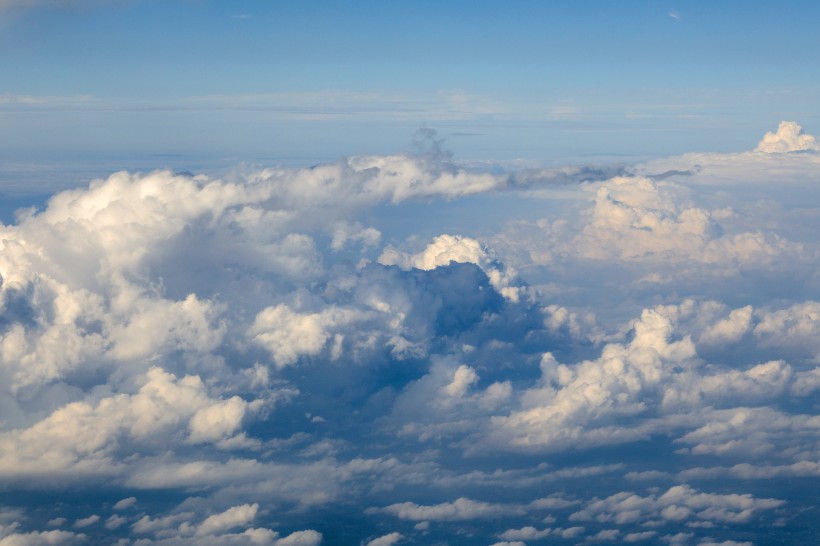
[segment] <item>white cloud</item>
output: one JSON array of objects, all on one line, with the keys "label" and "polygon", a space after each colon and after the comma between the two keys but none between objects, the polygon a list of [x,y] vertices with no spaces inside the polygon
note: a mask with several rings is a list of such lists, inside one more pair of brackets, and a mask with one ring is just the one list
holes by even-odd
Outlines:
[{"label": "white cloud", "polygon": [[259,403],[250,404],[236,397],[226,401],[210,397],[200,377],[191,375],[179,378],[155,366],[148,371],[138,392],[132,395],[120,394],[103,398],[98,403],[75,402],[62,407],[29,428],[0,433],[0,459],[3,468],[2,479],[14,481],[35,479],[50,476],[76,480],[88,476],[119,475],[125,468],[115,455],[120,445],[136,442],[151,449],[183,440],[185,428],[190,427],[189,440],[195,442],[214,441],[236,431],[244,414]]},{"label": "white cloud", "polygon": [[134,506],[137,502],[136,497],[130,497],[124,498],[114,504],[113,509],[118,510],[124,510]]},{"label": "white cloud", "polygon": [[527,526],[520,529],[510,529],[498,535],[498,537],[507,540],[538,540],[546,537],[553,533],[553,529],[547,528],[538,531],[535,527]]},{"label": "white cloud", "polygon": [[797,252],[800,248],[776,236],[758,231],[754,232],[724,233],[714,212],[688,204],[682,187],[641,177],[620,177],[602,184],[596,194],[594,206],[589,214],[589,219],[573,246],[587,257],[600,260],[614,259],[629,261],[661,261],[666,264],[695,262],[724,266],[766,264],[784,252]]},{"label": "white cloud", "polygon": [[[318,544],[324,537],[309,528],[319,506],[359,512],[361,534],[344,540],[388,544],[467,536],[480,542],[571,539],[698,543],[713,527],[762,521],[785,503],[802,510],[801,499],[731,494],[739,480],[816,478],[819,428],[811,398],[820,386],[820,309],[815,301],[819,248],[815,240],[817,153],[695,154],[628,167],[527,170],[498,175],[460,167],[434,140],[422,154],[349,158],[307,169],[275,168],[223,176],[121,173],[53,197],[43,212],[23,212],[16,224],[0,228],[0,481],[10,491],[81,486],[90,491],[103,482],[123,500],[109,503],[110,493],[67,514],[44,507],[30,519],[0,515],[0,544],[94,541],[107,530],[141,544]],[[453,199],[488,192],[503,192],[504,207],[496,207],[495,194],[470,198],[488,215],[455,227],[447,215]],[[161,492],[195,494],[171,512],[156,509]],[[724,479],[720,495],[672,483]],[[774,144],[792,149],[812,142],[784,129]],[[584,494],[598,475],[611,488],[594,500]],[[385,514],[410,522],[400,532],[378,527]],[[77,522],[89,537],[54,529]],[[556,526],[570,514],[589,528]],[[561,183],[564,200],[541,190]],[[272,530],[286,516],[291,535]],[[454,501],[430,502],[445,489]],[[484,524],[501,516],[510,529]],[[50,522],[51,532],[34,529],[37,521]],[[431,204],[440,214],[418,215]],[[537,452],[555,452],[548,464]],[[638,481],[647,491],[626,491]],[[626,454],[641,448],[639,461]]]},{"label": "white cloud", "polygon": [[216,534],[241,526],[246,526],[254,519],[257,513],[259,506],[258,504],[243,504],[245,505],[235,506],[230,508],[224,512],[212,515],[205,519],[197,528],[195,534],[197,536],[204,536]]},{"label": "white cloud", "polygon": [[790,464],[782,465],[754,464],[742,463],[729,467],[691,468],[681,472],[680,477],[684,479],[724,479],[728,476],[744,479],[769,479],[781,477],[820,477],[820,461],[805,460]]},{"label": "white cloud", "polygon": [[119,528],[123,525],[128,521],[126,518],[115,514],[111,516],[106,520],[105,524],[105,528],[111,530],[115,530]]},{"label": "white cloud", "polygon": [[675,442],[691,445],[680,452],[698,455],[731,455],[746,458],[772,457],[776,460],[783,458],[798,460],[810,459],[814,457],[815,444],[820,428],[820,417],[812,414],[791,415],[766,407],[751,408],[747,407],[740,407],[714,411],[706,414],[703,425],[683,435]]},{"label": "white cloud", "polygon": [[776,132],[767,132],[757,146],[755,151],[767,153],[780,153],[800,151],[820,151],[820,146],[812,135],[803,133],[802,128],[796,123],[792,121],[781,121]]},{"label": "white cloud", "polygon": [[404,253],[390,246],[383,251],[378,260],[381,264],[390,265],[397,265],[405,269],[415,268],[423,270],[430,270],[453,263],[472,263],[478,265],[485,273],[494,287],[503,295],[514,302],[519,300],[519,287],[515,286],[517,282],[515,270],[499,262],[493,251],[476,239],[457,235],[442,234],[434,238],[426,248],[420,252],[412,255]]},{"label": "white cloud", "polygon": [[14,533],[0,537],[0,546],[42,546],[63,545],[80,544],[86,541],[86,535],[82,534],[76,534],[64,531],[56,530],[52,531],[23,533]]},{"label": "white cloud", "polygon": [[658,532],[652,531],[644,531],[640,532],[629,533],[624,536],[623,540],[626,542],[637,542],[654,538]]},{"label": "white cloud", "polygon": [[372,539],[365,544],[365,546],[391,546],[400,542],[405,538],[401,533],[393,532],[386,535]]},{"label": "white cloud", "polygon": [[78,519],[73,526],[76,528],[84,528],[95,524],[101,520],[99,515],[94,514],[85,518]]},{"label": "white cloud", "polygon": [[709,344],[723,344],[737,342],[743,335],[749,331],[751,325],[753,308],[749,305],[742,308],[733,310],[728,317],[714,324],[700,336],[699,342]]},{"label": "white cloud", "polygon": [[464,521],[476,519],[497,517],[501,515],[512,515],[525,513],[521,506],[482,502],[461,497],[452,502],[446,502],[435,505],[420,505],[410,502],[397,503],[377,510],[386,513],[391,514],[403,520],[418,521]]},{"label": "white cloud", "polygon": [[208,516],[197,524],[197,514],[193,512],[180,512],[154,518],[146,515],[132,525],[132,530],[142,537],[138,540],[138,544],[170,546],[218,545],[231,544],[247,546],[263,544],[273,546],[315,546],[321,543],[323,536],[314,530],[297,531],[280,538],[279,533],[267,528],[248,527],[258,513],[258,504],[244,504],[232,507],[222,512]]},{"label": "white cloud", "polygon": [[334,335],[334,341],[340,344],[344,338],[341,330],[349,326],[372,318],[374,314],[357,310],[332,307],[325,309],[318,313],[298,313],[291,310],[287,305],[282,304],[274,307],[268,307],[259,313],[249,331],[252,341],[269,351],[277,367],[281,367],[294,364],[300,356],[314,356],[319,354]]},{"label": "white cloud", "polygon": [[794,346],[807,348],[815,362],[820,362],[820,308],[820,303],[813,301],[805,301],[780,310],[759,313],[760,319],[753,331],[755,336],[759,337],[763,346],[785,347]]},{"label": "white cloud", "polygon": [[[542,378],[540,385],[523,393],[522,402],[523,408],[505,417],[493,417],[493,423],[496,445],[510,445],[515,448],[559,449],[569,445],[592,445],[625,442],[643,437],[646,433],[638,428],[615,428],[610,425],[613,417],[627,417],[639,415],[646,411],[651,396],[646,397],[647,392],[657,388],[670,368],[681,365],[686,366],[688,361],[695,357],[695,349],[690,337],[671,342],[675,321],[675,310],[669,307],[643,311],[640,321],[634,324],[634,337],[629,344],[610,344],[605,347],[599,360],[586,361],[571,367],[560,363],[549,353],[541,361]],[[598,421],[607,424],[595,426]]]},{"label": "white cloud", "polygon": [[758,512],[774,509],[784,505],[785,501],[774,499],[759,499],[747,494],[730,494],[726,495],[705,493],[701,493],[687,485],[680,485],[672,487],[660,496],[652,495],[642,497],[632,493],[623,492],[589,502],[585,508],[571,515],[570,521],[596,521],[602,523],[615,523],[621,525],[654,519],[658,519],[668,522],[678,522],[691,519],[714,521],[724,523],[748,523]]}]

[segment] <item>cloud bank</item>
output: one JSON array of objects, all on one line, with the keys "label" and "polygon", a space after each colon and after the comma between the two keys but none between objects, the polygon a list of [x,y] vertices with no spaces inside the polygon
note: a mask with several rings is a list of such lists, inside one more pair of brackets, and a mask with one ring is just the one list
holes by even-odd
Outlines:
[{"label": "cloud bank", "polygon": [[[19,211],[16,222],[0,228],[0,482],[7,492],[0,510],[0,544],[402,544],[469,540],[510,545],[540,541],[698,544],[760,543],[772,533],[796,543],[818,533],[816,501],[820,423],[814,399],[820,386],[820,311],[816,219],[820,217],[817,142],[792,122],[784,122],[752,151],[729,154],[696,153],[634,165],[550,171],[470,168],[457,164],[434,134],[421,134],[415,154],[352,157],[308,168],[271,168],[222,176],[123,172],[54,195],[39,209]],[[463,219],[460,233],[449,218],[456,211]]]}]

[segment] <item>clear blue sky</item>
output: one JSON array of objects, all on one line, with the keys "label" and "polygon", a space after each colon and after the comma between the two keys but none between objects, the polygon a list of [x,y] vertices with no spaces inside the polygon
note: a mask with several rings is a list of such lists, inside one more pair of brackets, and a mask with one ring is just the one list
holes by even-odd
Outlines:
[{"label": "clear blue sky", "polygon": [[820,71],[818,67],[820,8],[816,2],[583,1],[579,2],[325,2],[93,1],[34,2],[0,0],[0,147],[8,154],[35,160],[64,155],[89,157],[220,156],[226,161],[329,158],[344,154],[393,152],[408,148],[411,133],[421,125],[438,129],[459,158],[470,159],[548,159],[617,155],[661,155],[698,149],[729,150],[747,148],[781,119],[795,119],[810,131],[820,131]]}]

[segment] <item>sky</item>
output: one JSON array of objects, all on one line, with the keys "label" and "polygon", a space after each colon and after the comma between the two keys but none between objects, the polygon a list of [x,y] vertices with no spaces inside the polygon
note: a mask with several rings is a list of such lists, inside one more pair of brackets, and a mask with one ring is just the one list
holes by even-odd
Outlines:
[{"label": "sky", "polygon": [[4,128],[0,137],[6,163],[17,161],[16,173],[48,161],[69,163],[58,171],[109,161],[111,171],[128,161],[145,170],[161,162],[210,168],[230,166],[242,161],[271,163],[331,160],[344,155],[406,151],[414,131],[420,127],[436,128],[462,160],[500,160],[561,161],[624,156],[641,159],[696,150],[734,151],[754,146],[754,138],[780,121],[798,117],[809,130],[818,126],[817,94],[820,79],[814,66],[817,39],[814,30],[820,9],[815,2],[562,2],[397,2],[15,1],[0,2],[0,113]]},{"label": "sky", "polygon": [[820,471],[820,142],[817,4],[808,2],[277,2],[0,0],[0,546],[62,544],[138,546],[237,545],[659,544],[675,546],[809,544],[818,535]]}]

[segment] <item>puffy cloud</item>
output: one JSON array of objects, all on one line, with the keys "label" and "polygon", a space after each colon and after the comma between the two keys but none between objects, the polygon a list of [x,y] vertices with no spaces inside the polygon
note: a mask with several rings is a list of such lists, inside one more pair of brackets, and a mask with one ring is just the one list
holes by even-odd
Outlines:
[{"label": "puffy cloud", "polygon": [[399,251],[389,246],[385,249],[379,258],[379,262],[386,265],[398,265],[405,269],[415,268],[423,270],[430,270],[453,263],[472,263],[478,265],[487,275],[492,285],[503,295],[513,301],[518,301],[520,288],[514,286],[517,280],[515,271],[499,262],[494,253],[478,240],[463,236],[443,234],[434,238],[426,248],[417,254],[410,255]]},{"label": "puffy cloud", "polygon": [[681,449],[681,453],[689,453],[699,455],[729,455],[758,458],[762,457],[787,458],[802,460],[814,458],[820,423],[820,417],[812,414],[791,415],[766,407],[741,407],[711,412],[706,416],[703,425],[681,436],[676,442],[693,446]]},{"label": "puffy cloud", "polygon": [[126,524],[128,520],[124,517],[115,514],[111,516],[106,520],[105,524],[105,528],[109,530],[115,530]]},{"label": "puffy cloud", "polygon": [[230,508],[224,512],[207,517],[197,528],[195,532],[195,536],[202,536],[211,535],[223,532],[239,526],[243,526],[248,524],[253,520],[257,513],[259,506],[258,504],[243,504],[245,505],[235,506]]},{"label": "puffy cloud", "polygon": [[478,381],[478,376],[473,369],[465,365],[460,365],[453,376],[453,381],[444,387],[446,394],[452,397],[463,397],[472,384]]},{"label": "puffy cloud", "polygon": [[781,465],[757,465],[746,463],[738,464],[730,467],[692,468],[682,471],[679,476],[684,479],[724,479],[728,476],[744,479],[769,479],[781,477],[820,477],[820,461],[800,461],[791,464]]},{"label": "puffy cloud", "polygon": [[316,546],[322,542],[323,538],[320,532],[312,530],[306,530],[302,531],[297,531],[285,537],[274,541],[274,546]]},{"label": "puffy cloud", "polygon": [[484,390],[475,388],[480,381],[480,377],[474,368],[445,359],[436,358],[433,362],[429,373],[409,385],[396,399],[388,423],[400,423],[399,434],[403,436],[415,436],[421,441],[447,438],[474,429],[479,423],[476,418],[482,415],[487,415],[501,407],[509,400],[512,394],[512,386],[508,381],[491,383]]},{"label": "puffy cloud", "polygon": [[[201,544],[218,546],[223,544],[285,546],[315,546],[321,543],[323,537],[319,532],[312,530],[297,531],[281,538],[279,533],[267,528],[248,527],[257,514],[258,504],[245,504],[231,507],[223,512],[212,514],[197,524],[197,514],[193,512],[180,512],[154,518],[146,515],[132,525],[132,531],[144,537],[139,539],[138,544],[172,546],[185,546]],[[238,528],[245,528],[239,532],[232,532]],[[145,536],[154,536],[152,540]]]},{"label": "puffy cloud", "polygon": [[786,503],[782,500],[774,499],[759,499],[747,494],[732,494],[724,495],[699,492],[686,484],[672,487],[660,496],[652,495],[641,497],[633,493],[623,492],[589,502],[585,508],[571,515],[569,520],[578,521],[595,521],[606,523],[626,524],[657,519],[667,522],[675,522],[692,519],[714,521],[724,523],[745,523],[751,520],[758,512],[775,509]]},{"label": "puffy cloud", "polygon": [[386,535],[372,539],[365,544],[365,546],[391,546],[400,542],[405,538],[401,533],[393,532]]},{"label": "puffy cloud", "polygon": [[767,132],[754,151],[723,153],[695,152],[673,157],[654,159],[636,166],[632,172],[658,179],[672,178],[689,186],[702,186],[730,188],[736,190],[741,186],[744,191],[732,191],[733,207],[749,196],[760,197],[759,190],[767,190],[764,194],[771,196],[771,190],[786,188],[800,192],[811,191],[811,182],[807,185],[820,162],[820,155],[816,154],[817,144],[814,137],[803,133],[799,125],[793,122],[782,121],[776,132]]},{"label": "puffy cloud", "polygon": [[787,347],[801,347],[809,349],[810,355],[816,363],[820,360],[820,317],[820,303],[813,301],[805,301],[780,310],[760,313],[760,318],[753,331],[755,336],[759,337],[764,346]]},{"label": "puffy cloud", "polygon": [[[523,408],[505,417],[492,418],[497,444],[520,448],[559,449],[570,445],[590,445],[626,442],[642,437],[647,433],[639,428],[611,426],[612,418],[634,416],[645,412],[653,390],[657,389],[669,369],[686,363],[696,355],[694,345],[689,337],[676,341],[670,341],[675,325],[674,308],[660,308],[644,311],[634,326],[634,337],[629,344],[610,344],[604,347],[600,360],[586,361],[572,367],[560,363],[549,353],[544,355],[541,363],[542,377],[540,386],[526,391],[522,397]],[[605,424],[595,426],[598,421]]]},{"label": "puffy cloud", "polygon": [[269,307],[259,313],[249,331],[252,341],[270,351],[275,364],[280,367],[295,363],[301,355],[314,356],[321,352],[333,334],[336,345],[333,350],[333,354],[338,356],[344,336],[339,330],[352,324],[372,318],[374,314],[357,310],[332,307],[317,313],[308,313],[300,314],[293,311],[285,304]]},{"label": "puffy cloud", "polygon": [[714,324],[707,330],[702,333],[699,339],[699,343],[714,344],[723,344],[737,342],[750,329],[753,309],[750,305],[742,308],[733,310],[728,317]]},{"label": "puffy cloud", "polygon": [[[630,167],[527,169],[502,174],[459,167],[434,141],[422,154],[348,158],[307,169],[274,168],[215,177],[156,172],[119,174],[53,197],[42,212],[22,212],[15,224],[0,229],[0,479],[15,502],[48,497],[52,488],[81,487],[80,507],[47,504],[0,519],[2,543],[101,543],[110,537],[139,544],[319,544],[314,521],[333,543],[426,542],[468,536],[477,542],[570,539],[696,543],[719,526],[763,520],[776,509],[801,513],[805,500],[733,494],[736,479],[815,479],[818,427],[811,396],[820,386],[817,303],[805,298],[817,288],[816,198],[817,153],[694,154]],[[472,222],[444,221],[453,202],[466,194],[481,211]],[[356,524],[342,527],[316,518],[320,505]],[[719,495],[678,483],[724,479]],[[187,490],[196,494],[170,512],[156,507]],[[412,522],[394,533],[383,527],[385,515]],[[56,529],[77,522],[88,537]],[[778,142],[801,141],[799,133],[782,131]],[[418,225],[420,208],[442,210]],[[664,488],[627,492],[636,482]],[[290,534],[273,531],[286,517]],[[110,493],[93,495],[103,480]],[[564,493],[539,498],[545,488]],[[568,516],[586,526],[567,527]]]},{"label": "puffy cloud", "polygon": [[138,392],[134,394],[120,394],[103,398],[97,403],[75,402],[62,407],[29,428],[0,433],[0,456],[3,480],[17,482],[49,476],[77,479],[87,476],[117,475],[124,469],[117,457],[117,449],[135,442],[154,449],[170,441],[206,442],[221,439],[236,431],[245,413],[259,406],[260,402],[249,403],[237,397],[226,400],[211,397],[199,376],[177,377],[155,366],[148,371]]},{"label": "puffy cloud", "polygon": [[493,518],[504,515],[512,515],[525,513],[523,507],[514,505],[508,505],[476,501],[463,497],[451,502],[446,502],[435,505],[420,505],[410,502],[396,503],[378,510],[393,515],[401,519],[413,521],[461,521],[486,518]]},{"label": "puffy cloud", "polygon": [[780,153],[800,151],[820,151],[820,144],[818,144],[814,136],[803,133],[801,126],[792,121],[781,121],[776,132],[767,132],[757,146],[755,151],[766,153]]},{"label": "puffy cloud", "polygon": [[527,526],[520,529],[510,529],[498,535],[498,537],[507,540],[537,540],[549,536],[553,533],[553,529],[547,528],[538,531],[535,527]]},{"label": "puffy cloud", "polygon": [[84,543],[87,535],[81,534],[77,534],[64,531],[56,530],[52,531],[23,533],[13,533],[0,537],[0,546],[41,546],[64,545],[79,544]]},{"label": "puffy cloud", "polygon": [[753,366],[745,370],[730,370],[711,374],[697,373],[682,374],[676,383],[669,386],[664,393],[663,404],[673,407],[683,404],[694,406],[704,402],[719,406],[728,404],[749,403],[772,400],[788,389],[794,377],[792,367],[783,361],[772,361]]},{"label": "puffy cloud", "polygon": [[575,245],[584,256],[595,259],[616,259],[630,261],[658,260],[668,264],[694,261],[709,264],[731,265],[736,264],[766,264],[785,251],[796,252],[800,248],[772,234],[754,232],[724,233],[714,212],[687,204],[682,195],[684,189],[673,184],[654,181],[643,177],[620,177],[602,184],[597,191],[590,217]]},{"label": "puffy cloud", "polygon": [[90,526],[100,521],[100,516],[95,514],[84,518],[78,519],[74,524],[74,528],[82,528]]},{"label": "puffy cloud", "polygon": [[639,532],[629,533],[624,536],[623,540],[626,542],[637,542],[652,539],[658,533],[654,531],[645,531],[643,532]]},{"label": "puffy cloud", "polygon": [[128,497],[123,499],[122,499],[114,504],[113,509],[118,510],[124,510],[134,506],[137,502],[136,497]]}]

